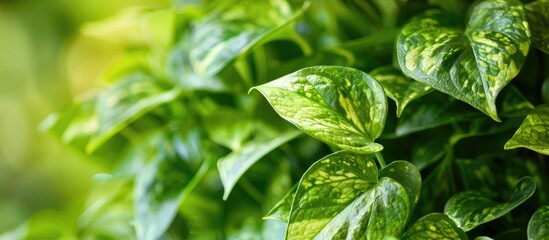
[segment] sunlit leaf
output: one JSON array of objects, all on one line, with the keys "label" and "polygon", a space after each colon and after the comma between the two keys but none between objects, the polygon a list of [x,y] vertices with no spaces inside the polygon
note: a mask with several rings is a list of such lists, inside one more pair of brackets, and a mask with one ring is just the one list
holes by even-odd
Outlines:
[{"label": "sunlit leaf", "polygon": [[471,230],[479,225],[496,219],[506,214],[528,199],[534,192],[536,185],[533,179],[529,177],[524,177],[517,183],[513,192],[509,197],[508,201],[501,203],[490,199],[480,192],[472,191],[458,193],[448,200],[444,212],[447,215],[456,222],[457,226],[461,228],[465,231]]},{"label": "sunlit leaf", "polygon": [[[412,179],[419,175],[415,169],[400,169],[397,165],[406,166],[400,162],[387,170],[387,175],[399,176],[397,180],[387,177],[378,178],[377,166],[372,158],[368,155],[359,155],[344,151],[340,151],[325,157],[311,166],[303,176],[299,184],[292,206],[287,234],[287,239],[331,239],[348,238],[359,239],[363,238],[378,239],[391,236],[398,237],[402,233],[414,206],[414,201],[410,199],[408,190],[417,188],[415,182],[406,188],[398,182],[407,179]],[[416,191],[412,196],[419,195]],[[413,176],[406,176],[407,172]]]},{"label": "sunlit leaf", "polygon": [[220,177],[224,187],[224,192],[223,199],[227,199],[234,186],[243,174],[255,163],[274,149],[298,136],[301,132],[293,130],[281,134],[274,138],[253,140],[251,142],[247,143],[241,148],[234,151],[228,155],[220,159],[217,164],[220,175]]},{"label": "sunlit leaf", "polygon": [[217,143],[233,150],[236,150],[240,148],[245,140],[250,136],[254,127],[253,119],[239,111],[230,109],[219,109],[205,118],[205,126],[208,133],[212,140]]},{"label": "sunlit leaf", "polygon": [[549,54],[549,0],[538,0],[525,5],[529,25],[532,32],[532,45],[548,54]]},{"label": "sunlit leaf", "polygon": [[541,239],[545,239],[549,238],[549,205],[545,205],[538,209],[532,216],[528,224],[528,239],[531,240]]},{"label": "sunlit leaf", "polygon": [[510,140],[505,144],[505,149],[511,149],[520,147],[524,147],[549,156],[549,104],[542,104],[544,105],[537,106],[526,118]]},{"label": "sunlit leaf", "polygon": [[167,89],[151,76],[141,73],[136,73],[128,76],[110,88],[99,96],[97,100],[96,107],[98,113],[99,125],[99,130],[91,139],[86,150],[91,153],[131,122],[137,119],[153,109],[161,105],[171,101],[178,97],[180,93],[180,89]]},{"label": "sunlit leaf", "polygon": [[399,63],[404,73],[418,81],[423,82],[439,90],[467,103],[483,112],[495,120],[500,121],[498,117],[495,102],[498,94],[518,73],[525,61],[529,49],[530,35],[524,7],[520,1],[514,0],[488,0],[478,3],[473,9],[465,31],[459,19],[438,11],[431,11],[420,17],[414,19],[404,27],[398,39],[397,50]]},{"label": "sunlit leaf", "polygon": [[351,68],[332,66],[321,66],[305,68],[255,88],[261,92],[280,116],[295,125],[306,133],[318,139],[346,150],[359,153],[369,153],[381,151],[383,147],[379,144],[372,142],[382,134],[387,114],[387,100],[380,84],[370,76],[360,71]]},{"label": "sunlit leaf", "polygon": [[198,75],[207,77],[214,76],[230,62],[243,53],[249,50],[256,45],[276,37],[275,34],[286,28],[297,19],[309,5],[306,1],[304,7],[299,11],[293,11],[286,0],[279,0],[257,1],[245,0],[247,1],[225,1],[221,6],[195,25],[189,40],[192,47],[189,57],[192,66],[194,70]]},{"label": "sunlit leaf", "polygon": [[411,240],[416,239],[420,240],[427,239],[433,239],[464,240],[469,239],[463,230],[456,226],[455,222],[446,215],[442,213],[432,213],[425,216],[416,221],[404,234],[402,238],[404,240]]},{"label": "sunlit leaf", "polygon": [[401,71],[393,67],[389,66],[375,68],[370,74],[373,77],[382,85],[387,96],[394,100],[396,102],[397,110],[397,117],[399,117],[406,106],[410,102],[430,92],[432,89],[431,87],[421,82],[416,81],[407,77],[403,75]]}]

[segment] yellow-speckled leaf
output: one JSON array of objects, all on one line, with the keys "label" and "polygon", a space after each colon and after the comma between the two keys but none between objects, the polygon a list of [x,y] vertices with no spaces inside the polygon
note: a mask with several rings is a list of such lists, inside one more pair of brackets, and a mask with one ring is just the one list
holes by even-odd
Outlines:
[{"label": "yellow-speckled leaf", "polygon": [[[377,166],[371,156],[357,154],[341,151],[325,157],[311,166],[303,176],[298,186],[292,205],[286,239],[382,239],[386,237],[398,238],[404,229],[416,203],[409,196],[419,194],[419,189],[415,188],[415,183],[404,187],[400,181],[415,178],[420,175],[416,168],[406,169],[399,169],[404,164],[396,164],[392,169],[385,171],[390,175],[401,176],[397,180],[390,177],[378,176]],[[411,195],[408,189],[415,189]]]},{"label": "yellow-speckled leaf", "polygon": [[456,222],[457,226],[461,228],[465,231],[471,230],[479,225],[496,219],[506,214],[531,197],[535,190],[536,186],[535,181],[530,177],[523,177],[516,185],[513,192],[509,198],[508,201],[500,203],[490,199],[480,192],[470,191],[458,193],[448,200],[445,207],[444,213]]},{"label": "yellow-speckled leaf", "polygon": [[549,104],[542,104],[544,105],[537,106],[526,118],[510,140],[505,144],[505,149],[511,149],[520,147],[524,147],[543,154],[549,155]]},{"label": "yellow-speckled leaf", "polygon": [[549,54],[549,0],[537,0],[526,5],[527,14],[528,20],[532,33],[532,45],[548,54]]},{"label": "yellow-speckled leaf", "polygon": [[549,205],[545,205],[537,210],[532,216],[529,222],[528,227],[528,232],[527,230],[529,240],[544,239],[549,239]]},{"label": "yellow-speckled leaf", "polygon": [[500,121],[497,114],[495,100],[500,91],[517,75],[526,59],[530,44],[530,32],[523,3],[516,0],[487,0],[479,3],[473,8],[471,15],[465,30],[457,17],[438,11],[431,11],[422,16],[415,18],[403,28],[398,40],[397,49],[398,60],[403,72],[414,79],[427,84],[440,91],[450,95],[473,106],[491,117],[496,121]]},{"label": "yellow-speckled leaf", "polygon": [[432,88],[428,85],[414,80],[404,76],[400,70],[391,66],[384,66],[375,69],[369,74],[376,79],[383,87],[388,97],[392,99],[396,102],[397,110],[397,117],[399,117],[407,104],[416,99],[432,91]]},{"label": "yellow-speckled leaf", "polygon": [[468,238],[463,230],[456,226],[455,222],[446,215],[442,213],[432,213],[423,217],[418,220],[404,233],[403,240],[414,240],[437,239],[460,240],[467,240]]},{"label": "yellow-speckled leaf", "polygon": [[385,123],[387,112],[387,100],[382,87],[374,78],[363,72],[351,68],[335,66],[320,66],[305,68],[255,88],[262,93],[279,115],[308,134],[324,142],[335,145],[345,150],[358,153],[371,153],[380,151],[384,148],[373,141],[381,135]]}]

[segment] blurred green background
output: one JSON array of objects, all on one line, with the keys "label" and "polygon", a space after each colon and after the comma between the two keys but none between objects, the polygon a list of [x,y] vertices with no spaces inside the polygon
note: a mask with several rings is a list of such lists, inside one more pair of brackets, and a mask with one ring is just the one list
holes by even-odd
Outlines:
[{"label": "blurred green background", "polygon": [[0,240],[2,234],[19,226],[26,221],[39,221],[40,217],[49,219],[46,223],[54,226],[74,222],[83,207],[86,196],[90,189],[93,175],[106,170],[99,164],[95,163],[79,152],[68,149],[47,133],[39,131],[39,125],[50,113],[58,111],[72,102],[73,98],[91,89],[101,87],[99,77],[107,66],[122,52],[122,46],[115,43],[80,35],[81,26],[87,22],[105,18],[128,6],[160,7],[169,5],[169,0],[152,1],[142,0],[45,0],[1,0],[0,6]]}]

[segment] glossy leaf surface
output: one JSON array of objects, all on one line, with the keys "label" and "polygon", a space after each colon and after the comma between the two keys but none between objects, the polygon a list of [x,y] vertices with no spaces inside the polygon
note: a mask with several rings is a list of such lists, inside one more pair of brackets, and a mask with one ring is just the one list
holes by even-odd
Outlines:
[{"label": "glossy leaf surface", "polygon": [[274,149],[296,137],[301,133],[299,131],[293,130],[282,134],[272,139],[266,139],[254,140],[246,144],[241,148],[234,151],[228,155],[222,158],[218,162],[218,168],[220,175],[220,177],[224,187],[224,193],[223,198],[226,200],[240,177],[255,163]]},{"label": "glossy leaf surface", "polygon": [[288,191],[286,195],[269,211],[263,219],[271,219],[276,220],[287,223],[289,222],[290,210],[291,210],[292,202],[295,196],[297,189],[297,185],[296,185],[289,191]]},{"label": "glossy leaf surface", "polygon": [[520,147],[524,147],[549,156],[549,104],[542,104],[544,105],[537,106],[526,118],[510,140],[505,144],[505,149],[511,149]]},{"label": "glossy leaf surface", "polygon": [[539,239],[545,239],[549,238],[549,205],[545,205],[537,210],[532,216],[529,222],[528,227],[527,234],[528,232],[528,239],[532,240]]},{"label": "glossy leaf surface", "polygon": [[488,115],[496,121],[500,121],[498,117],[495,102],[497,95],[518,73],[524,62],[529,49],[530,35],[524,7],[521,2],[514,0],[488,0],[478,3],[473,9],[465,31],[459,20],[441,12],[433,11],[415,19],[405,25],[398,39],[397,47],[398,61],[404,73],[416,80],[427,84],[438,90],[467,103]]},{"label": "glossy leaf surface", "polygon": [[[408,193],[415,190],[417,181],[413,181],[409,186],[405,187],[398,182],[407,179],[412,179],[419,175],[415,169],[401,169],[396,165],[407,166],[403,164],[397,164],[387,170],[385,175],[400,176],[396,180],[389,177],[378,178],[377,166],[372,158],[367,155],[359,155],[344,151],[340,151],[325,157],[314,164],[309,168],[300,181],[292,206],[287,234],[287,239],[328,239],[351,238],[358,239],[362,238],[375,239],[392,236],[397,237],[402,233],[415,204],[408,196],[420,194],[418,192]],[[405,176],[413,171],[412,176]]]},{"label": "glossy leaf surface", "polygon": [[295,125],[306,133],[324,142],[335,145],[345,150],[360,153],[369,153],[381,151],[383,147],[379,144],[372,142],[382,134],[387,114],[387,99],[380,84],[370,76],[360,71],[351,68],[332,66],[322,66],[305,68],[260,86],[253,88],[261,92],[280,116]]},{"label": "glossy leaf surface", "polygon": [[501,203],[494,201],[479,192],[471,191],[458,193],[448,200],[444,212],[446,214],[457,223],[458,227],[462,228],[464,231],[468,231],[476,227],[481,224],[494,220],[504,215],[528,199],[535,191],[536,185],[533,179],[529,177],[524,177],[517,183],[513,192],[509,198],[508,201]]},{"label": "glossy leaf surface", "polygon": [[528,20],[532,33],[532,45],[548,54],[549,54],[549,0],[538,0],[525,5],[527,13]]},{"label": "glossy leaf surface", "polygon": [[442,213],[432,213],[425,216],[416,221],[404,234],[402,238],[404,240],[412,240],[416,239],[420,240],[425,239],[437,239],[460,240],[464,240],[469,239],[463,230],[456,226],[455,222],[446,215]]},{"label": "glossy leaf surface", "polygon": [[414,80],[404,76],[400,70],[390,66],[385,66],[374,69],[370,74],[373,77],[382,85],[388,97],[392,99],[396,102],[397,110],[397,117],[399,117],[406,106],[410,102],[430,92],[433,89],[428,85]]},{"label": "glossy leaf surface", "polygon": [[217,9],[211,13],[208,17],[197,23],[190,35],[190,44],[193,48],[189,53],[190,62],[194,70],[198,75],[207,77],[216,75],[221,70],[230,62],[243,53],[251,48],[256,44],[274,37],[274,34],[295,21],[298,16],[302,14],[309,4],[306,2],[303,10],[294,12],[286,0],[279,0],[257,1],[245,0],[247,1],[226,1]]}]

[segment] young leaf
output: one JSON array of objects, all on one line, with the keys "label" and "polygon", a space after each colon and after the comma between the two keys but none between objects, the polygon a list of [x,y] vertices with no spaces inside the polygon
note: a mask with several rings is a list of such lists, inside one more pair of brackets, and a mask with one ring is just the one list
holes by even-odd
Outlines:
[{"label": "young leaf", "polygon": [[418,201],[421,190],[422,183],[420,174],[416,167],[411,163],[406,161],[398,160],[392,162],[381,170],[379,173],[379,178],[387,177],[395,180],[399,183],[404,187],[405,187],[409,195],[409,199],[413,201],[414,205]]},{"label": "young leaf", "polygon": [[380,84],[369,75],[355,69],[335,66],[320,66],[305,68],[265,84],[252,88],[261,92],[280,116],[295,125],[306,133],[324,142],[335,145],[345,150],[358,153],[369,153],[381,151],[383,147],[373,141],[381,135],[387,115],[387,99]]},{"label": "young leaf", "polygon": [[537,106],[526,118],[510,140],[505,144],[505,149],[511,149],[520,147],[524,147],[543,154],[549,155],[549,133],[547,129],[549,129],[549,104],[542,104],[544,105]]},{"label": "young leaf", "polygon": [[410,102],[432,91],[432,88],[428,85],[425,84],[406,77],[402,73],[400,70],[391,66],[385,66],[374,69],[370,74],[373,77],[382,85],[388,97],[392,99],[396,102],[397,110],[397,117],[399,117],[406,106]]},{"label": "young leaf", "polygon": [[468,238],[464,231],[456,226],[455,222],[446,215],[442,213],[432,213],[425,216],[416,221],[404,234],[402,238],[403,240],[426,239],[434,239],[463,240],[467,240]]},{"label": "young leaf", "polygon": [[532,33],[532,45],[546,53],[549,54],[549,0],[538,0],[525,5],[529,25],[531,29]]},{"label": "young leaf", "polygon": [[254,46],[274,38],[275,34],[289,26],[292,23],[308,8],[309,3],[306,1],[301,10],[294,13],[286,0],[252,1],[225,1],[219,9],[214,10],[211,14],[201,21],[197,23],[194,27],[189,40],[192,47],[189,57],[194,70],[198,75],[206,77],[214,76],[230,62],[240,55],[249,50]]},{"label": "young leaf", "polygon": [[218,168],[221,180],[224,187],[224,192],[223,199],[226,200],[237,181],[251,166],[264,156],[274,149],[300,135],[300,131],[293,131],[289,131],[280,135],[273,139],[267,139],[255,140],[246,144],[240,149],[234,151],[228,155],[222,158],[218,162]]},{"label": "young leaf", "polygon": [[[405,179],[414,179],[419,173],[413,169],[407,169],[391,168],[387,171],[388,175],[400,176],[397,180],[387,177],[378,178],[378,172],[374,161],[370,155],[359,155],[344,151],[340,151],[325,157],[312,165],[303,176],[299,184],[292,206],[287,234],[287,239],[318,239],[349,238],[359,239],[363,238],[372,239],[378,239],[386,236],[399,237],[404,228],[415,204],[408,195],[418,196],[419,192],[409,193],[409,189],[416,189],[416,184],[405,187],[398,182]],[[411,176],[404,176],[412,172]]]},{"label": "young leaf", "polygon": [[405,25],[398,39],[397,47],[398,61],[404,73],[416,80],[427,84],[438,90],[467,103],[483,112],[495,120],[500,121],[498,117],[495,102],[498,94],[518,73],[524,62],[529,49],[530,35],[525,11],[521,2],[516,0],[487,0],[479,3],[473,9],[465,31],[462,30],[459,19],[438,11],[431,11]]},{"label": "young leaf", "polygon": [[549,205],[545,205],[538,209],[532,216],[528,224],[528,228],[527,232],[529,240],[541,239],[545,239],[549,238]]},{"label": "young leaf", "polygon": [[472,191],[462,192],[455,195],[449,199],[445,207],[444,213],[456,222],[457,226],[461,228],[465,231],[471,230],[479,225],[496,219],[506,214],[529,198],[533,194],[536,187],[534,180],[530,177],[525,177],[520,179],[515,188],[508,201],[501,203],[496,202],[486,197],[481,192]]},{"label": "young leaf", "polygon": [[151,110],[161,105],[171,101],[178,97],[180,93],[180,89],[167,90],[162,86],[151,76],[141,73],[138,73],[128,76],[104,93],[98,96],[96,107],[98,113],[99,125],[99,129],[90,140],[86,149],[89,152],[93,152],[99,147],[131,122],[142,116]]}]

